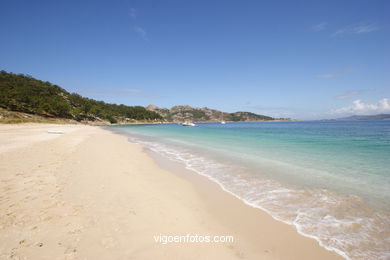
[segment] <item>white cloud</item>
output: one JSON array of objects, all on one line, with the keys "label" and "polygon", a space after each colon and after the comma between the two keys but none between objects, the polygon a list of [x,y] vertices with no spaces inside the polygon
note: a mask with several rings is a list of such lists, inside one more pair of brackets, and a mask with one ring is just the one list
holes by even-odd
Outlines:
[{"label": "white cloud", "polygon": [[359,34],[364,33],[368,33],[370,32],[379,30],[379,28],[372,24],[371,25],[367,25],[359,26],[353,28],[353,33]]},{"label": "white cloud", "polygon": [[383,113],[390,113],[390,99],[386,98],[384,98],[380,100],[375,104],[367,104],[360,100],[357,100],[353,101],[351,106],[344,107],[337,109],[332,110],[329,114],[336,115],[344,114],[345,115],[367,115]]},{"label": "white cloud", "polygon": [[345,99],[354,97],[359,95],[363,92],[358,90],[354,90],[352,91],[348,91],[340,95],[336,96],[337,99]]},{"label": "white cloud", "polygon": [[337,74],[333,73],[327,73],[325,74],[320,74],[316,75],[316,77],[321,78],[332,78],[337,76]]},{"label": "white cloud", "polygon": [[349,73],[357,71],[354,69],[342,69],[344,70],[340,70],[328,73],[320,74],[316,75],[316,77],[321,78],[333,78],[335,77],[344,75]]},{"label": "white cloud", "polygon": [[340,99],[346,99],[355,97],[368,92],[372,92],[376,90],[373,88],[369,88],[371,89],[359,89],[355,90],[347,91],[335,97],[335,98]]},{"label": "white cloud", "polygon": [[147,40],[147,33],[145,29],[141,27],[137,26],[135,26],[134,29],[134,31],[138,33],[144,40]]},{"label": "white cloud", "polygon": [[325,30],[327,26],[327,23],[326,22],[322,22],[322,23],[317,24],[313,26],[312,27],[313,30],[317,32]]},{"label": "white cloud", "polygon": [[378,28],[375,24],[364,24],[366,25],[361,25],[349,26],[338,30],[332,35],[335,36],[346,34],[363,34],[368,33],[379,30],[379,26]]},{"label": "white cloud", "polygon": [[132,19],[136,19],[137,18],[136,9],[135,8],[131,8],[129,12],[129,14]]}]

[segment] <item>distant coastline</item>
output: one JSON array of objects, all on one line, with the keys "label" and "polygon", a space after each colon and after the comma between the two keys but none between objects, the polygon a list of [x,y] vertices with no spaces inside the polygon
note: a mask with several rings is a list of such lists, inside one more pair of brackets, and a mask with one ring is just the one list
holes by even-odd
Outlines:
[{"label": "distant coastline", "polygon": [[378,114],[376,115],[355,115],[347,117],[336,119],[339,120],[390,120],[390,114]]},{"label": "distant coastline", "polygon": [[23,123],[27,122],[48,123],[78,123],[94,125],[162,123],[175,123],[187,121],[196,122],[240,121],[260,121],[291,120],[287,118],[275,118],[244,111],[229,113],[207,108],[196,108],[186,105],[174,106],[170,109],[164,108],[160,108],[154,105],[150,105],[146,107],[111,104],[84,97],[76,93],[71,93],[60,87],[49,82],[36,79],[28,75],[10,73],[3,70],[0,74],[0,123]]}]

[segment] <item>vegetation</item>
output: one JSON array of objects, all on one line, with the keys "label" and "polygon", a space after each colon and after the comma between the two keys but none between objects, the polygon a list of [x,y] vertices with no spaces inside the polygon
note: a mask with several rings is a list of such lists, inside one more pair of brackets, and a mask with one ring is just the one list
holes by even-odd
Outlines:
[{"label": "vegetation", "polygon": [[[201,108],[196,108],[186,105],[173,106],[171,109],[164,108],[160,108],[152,104],[146,107],[149,110],[159,113],[162,117],[168,121],[179,122],[189,121],[200,122],[216,122],[224,120],[225,121],[265,121],[276,120],[276,119],[268,116],[260,115],[254,113],[248,112],[240,112],[228,113],[205,107]],[[289,120],[287,119],[278,119],[281,120]]]},{"label": "vegetation", "polygon": [[233,121],[264,121],[275,120],[274,118],[267,116],[263,115],[259,115],[251,112],[236,112],[234,113],[230,113],[230,120]]},{"label": "vegetation", "polygon": [[134,120],[161,120],[162,118],[158,113],[147,110],[143,107],[139,106],[130,106],[111,104],[83,97],[77,94],[68,92],[64,89],[56,85],[36,79],[28,75],[9,73],[5,71],[0,71],[0,107],[9,110],[39,115],[52,118],[56,117],[60,118],[73,119],[78,121],[87,120],[93,121],[100,120],[108,121],[111,123],[115,123],[119,121]]},{"label": "vegetation", "polygon": [[[275,120],[274,118],[249,112],[243,112],[227,113],[212,109],[206,108],[195,108],[185,105],[175,106],[170,109],[159,108],[155,105],[151,105],[146,108],[139,106],[130,106],[111,104],[80,96],[79,94],[66,92],[66,90],[49,82],[38,80],[28,75],[9,73],[5,71],[0,71],[0,110],[0,118],[2,121],[17,122],[55,120],[59,119],[64,120],[91,121],[107,121],[111,123],[138,121],[149,121],[162,120],[175,122],[190,121],[259,121]],[[5,111],[14,111],[14,113],[8,113]]]},{"label": "vegetation", "polygon": [[31,114],[29,114],[21,112],[10,111],[2,108],[0,108],[0,123],[4,124],[29,123],[51,123],[60,124],[71,123],[75,123],[74,120],[70,119],[57,118],[47,117]]},{"label": "vegetation", "polygon": [[173,107],[167,117],[168,121],[173,121],[178,118],[181,118],[181,120],[200,121],[206,121],[210,120],[210,117],[204,111],[187,106],[175,106],[177,107]]}]

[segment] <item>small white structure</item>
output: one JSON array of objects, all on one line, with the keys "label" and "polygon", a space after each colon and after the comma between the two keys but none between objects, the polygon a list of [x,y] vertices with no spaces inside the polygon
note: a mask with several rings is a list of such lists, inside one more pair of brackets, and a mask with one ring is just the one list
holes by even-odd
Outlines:
[{"label": "small white structure", "polygon": [[185,122],[180,125],[184,126],[188,126],[195,127],[196,125],[194,123],[190,122],[186,122],[188,121]]},{"label": "small white structure", "polygon": [[63,134],[66,132],[62,130],[47,130],[48,133],[55,134]]}]

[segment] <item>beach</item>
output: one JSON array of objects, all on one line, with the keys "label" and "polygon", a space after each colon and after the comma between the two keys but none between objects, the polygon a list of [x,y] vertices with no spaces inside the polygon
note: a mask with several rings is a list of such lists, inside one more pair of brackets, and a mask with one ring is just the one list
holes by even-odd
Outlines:
[{"label": "beach", "polygon": [[[343,259],[339,255],[320,246],[316,240],[300,235],[293,226],[277,221],[265,212],[246,205],[204,177],[183,169],[160,158],[154,158],[142,146],[128,142],[127,137],[96,126],[76,125],[22,124],[18,125],[0,125],[0,259],[212,259]],[[158,236],[234,236],[234,242],[211,243],[186,241],[167,243],[155,242]],[[63,130],[64,134],[48,133],[48,130]]]}]

